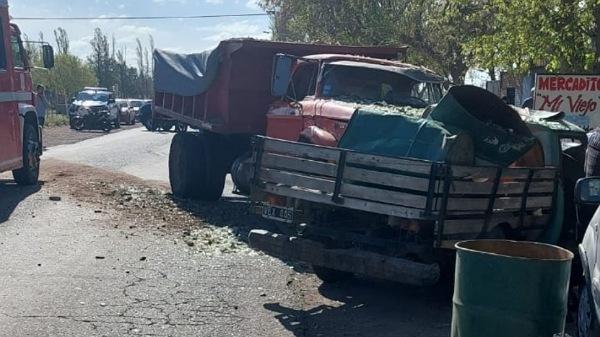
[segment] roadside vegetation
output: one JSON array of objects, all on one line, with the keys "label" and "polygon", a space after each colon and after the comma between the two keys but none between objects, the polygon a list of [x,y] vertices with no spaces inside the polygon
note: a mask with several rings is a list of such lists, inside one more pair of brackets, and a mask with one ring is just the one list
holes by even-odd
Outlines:
[{"label": "roadside vegetation", "polygon": [[407,45],[410,49],[409,55],[411,63],[421,64],[449,77],[456,83],[461,83],[470,67],[487,70],[492,80],[496,79],[498,70],[516,76],[522,75],[532,70],[569,73],[598,73],[600,69],[600,1],[522,0],[444,0],[358,0],[336,1],[308,0],[260,0],[259,4],[272,15],[273,39],[287,41],[321,42],[330,44],[367,45]]},{"label": "roadside vegetation", "polygon": [[48,113],[46,116],[45,127],[53,127],[64,126],[69,124],[69,119],[67,115],[55,113]]}]

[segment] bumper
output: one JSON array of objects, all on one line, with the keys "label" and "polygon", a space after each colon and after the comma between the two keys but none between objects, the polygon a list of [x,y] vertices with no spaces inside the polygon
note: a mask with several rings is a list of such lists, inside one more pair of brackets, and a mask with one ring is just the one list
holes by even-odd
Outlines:
[{"label": "bumper", "polygon": [[249,235],[249,242],[251,247],[276,257],[300,261],[319,266],[366,276],[374,278],[388,280],[405,284],[421,286],[433,285],[439,280],[440,269],[438,264],[426,264],[414,262],[406,259],[396,258],[357,249],[327,249],[319,242],[295,237],[291,237],[262,230],[252,230]]}]

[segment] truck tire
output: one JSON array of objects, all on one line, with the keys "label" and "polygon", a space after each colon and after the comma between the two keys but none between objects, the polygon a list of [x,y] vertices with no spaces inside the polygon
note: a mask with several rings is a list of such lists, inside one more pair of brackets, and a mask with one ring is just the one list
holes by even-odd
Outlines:
[{"label": "truck tire", "polygon": [[173,194],[177,197],[195,199],[206,201],[216,201],[220,199],[224,189],[226,172],[223,164],[216,147],[215,137],[209,134],[177,133],[173,139],[171,146],[169,158],[169,174],[171,187]]},{"label": "truck tire", "polygon": [[24,124],[23,154],[23,168],[13,171],[13,176],[16,183],[20,185],[34,185],[38,183],[40,164],[40,149],[41,145],[39,142],[38,131],[33,123],[28,122]]}]

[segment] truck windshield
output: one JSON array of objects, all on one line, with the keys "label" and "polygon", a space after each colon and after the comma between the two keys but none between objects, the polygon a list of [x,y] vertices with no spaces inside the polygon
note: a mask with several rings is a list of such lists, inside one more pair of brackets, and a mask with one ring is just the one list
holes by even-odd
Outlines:
[{"label": "truck windshield", "polygon": [[322,97],[356,101],[364,101],[372,103],[382,103],[400,106],[409,106],[417,108],[423,108],[440,101],[442,94],[441,85],[437,83],[425,83],[416,81],[406,76],[395,72],[376,69],[337,65],[327,65],[324,70],[321,91]]},{"label": "truck windshield", "polygon": [[77,97],[77,100],[82,101],[96,101],[107,102],[109,99],[109,95],[108,93],[98,92],[87,91],[85,92],[80,92]]}]

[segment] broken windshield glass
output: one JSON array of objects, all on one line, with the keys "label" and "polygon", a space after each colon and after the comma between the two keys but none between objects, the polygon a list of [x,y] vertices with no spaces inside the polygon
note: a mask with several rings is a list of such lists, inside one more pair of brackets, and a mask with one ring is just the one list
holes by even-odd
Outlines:
[{"label": "broken windshield glass", "polygon": [[404,75],[394,72],[376,69],[337,65],[328,65],[324,69],[321,93],[321,97],[365,101],[378,102],[400,106],[409,106],[417,108],[423,108],[436,103],[441,99],[442,93],[440,84],[418,82]]}]

